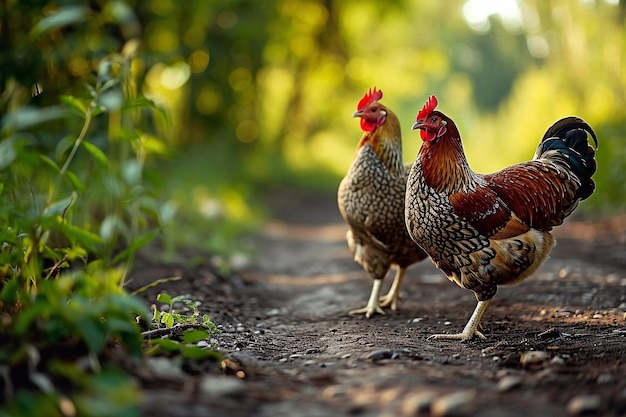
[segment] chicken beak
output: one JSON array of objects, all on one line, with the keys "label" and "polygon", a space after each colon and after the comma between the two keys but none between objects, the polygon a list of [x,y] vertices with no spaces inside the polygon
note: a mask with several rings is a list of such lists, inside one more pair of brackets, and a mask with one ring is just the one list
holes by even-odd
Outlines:
[{"label": "chicken beak", "polygon": [[422,129],[423,127],[423,123],[420,121],[416,121],[412,126],[411,130],[415,130]]},{"label": "chicken beak", "polygon": [[361,110],[354,112],[352,117],[354,118],[358,117],[362,117],[363,114]]}]

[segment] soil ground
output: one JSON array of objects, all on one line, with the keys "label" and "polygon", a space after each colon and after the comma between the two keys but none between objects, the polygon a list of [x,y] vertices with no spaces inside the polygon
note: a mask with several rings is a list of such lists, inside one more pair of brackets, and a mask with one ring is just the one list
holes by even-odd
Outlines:
[{"label": "soil ground", "polygon": [[[348,316],[347,311],[365,305],[372,282],[352,259],[344,240],[346,228],[337,211],[334,195],[304,194],[288,190],[274,190],[270,196],[274,218],[251,240],[259,255],[235,276],[221,277],[209,267],[193,268],[147,264],[137,270],[130,285],[135,288],[160,276],[179,275],[183,278],[151,289],[142,295],[151,303],[160,290],[174,295],[189,294],[222,330],[212,341],[226,359],[220,363],[186,365],[186,372],[166,371],[152,363],[143,377],[143,413],[147,416],[289,416],[296,417],[345,416],[473,415],[480,416],[563,416],[579,414],[626,416],[626,216],[595,223],[568,222],[555,230],[558,243],[550,258],[535,275],[516,287],[501,287],[481,322],[486,339],[466,342],[427,340],[432,333],[460,332],[475,306],[474,294],[451,283],[427,259],[408,270],[403,285],[398,310],[374,317]],[[393,272],[389,272],[383,292],[390,286]]]}]

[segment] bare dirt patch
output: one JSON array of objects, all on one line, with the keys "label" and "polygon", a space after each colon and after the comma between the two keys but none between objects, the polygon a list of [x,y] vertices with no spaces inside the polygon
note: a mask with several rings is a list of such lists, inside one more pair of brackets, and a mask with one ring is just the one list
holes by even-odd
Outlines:
[{"label": "bare dirt patch", "polygon": [[222,329],[213,341],[228,360],[220,367],[217,363],[185,368],[187,373],[161,376],[149,371],[141,380],[144,387],[144,415],[165,416],[247,415],[252,416],[407,416],[411,415],[560,416],[579,414],[622,416],[626,414],[626,224],[624,217],[593,224],[570,221],[556,230],[558,243],[551,257],[535,275],[517,287],[501,287],[482,320],[486,339],[464,342],[426,340],[432,333],[460,332],[476,303],[473,294],[448,281],[427,259],[407,271],[398,311],[370,318],[346,315],[349,310],[365,304],[372,282],[350,256],[344,240],[346,228],[337,212],[334,196],[275,190],[271,199],[275,217],[258,235],[251,238],[259,253],[253,264],[233,277],[220,277],[209,267],[192,268],[146,264],[137,270],[130,285],[135,288],[157,277],[178,273],[183,279],[148,290],[143,296],[151,303],[159,291],[191,295]]}]

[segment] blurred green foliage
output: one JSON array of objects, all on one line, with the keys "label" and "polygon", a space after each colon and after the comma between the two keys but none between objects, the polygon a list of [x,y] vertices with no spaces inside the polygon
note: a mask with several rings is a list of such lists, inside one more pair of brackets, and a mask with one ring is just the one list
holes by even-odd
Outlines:
[{"label": "blurred green foliage", "polygon": [[[626,128],[624,112],[626,84],[624,1],[523,0],[434,2],[414,0],[384,2],[315,0],[279,0],[263,2],[244,0],[202,1],[151,0],[131,3],[143,28],[142,51],[135,64],[142,71],[144,92],[171,111],[173,121],[163,133],[180,158],[161,165],[173,176],[181,169],[190,176],[172,191],[179,206],[200,214],[208,198],[228,217],[249,219],[259,214],[254,190],[266,184],[283,183],[333,190],[348,166],[360,134],[357,124],[350,116],[364,91],[374,84],[384,91],[384,100],[404,122],[406,162],[413,160],[421,141],[408,129],[426,97],[434,92],[439,97],[442,109],[459,123],[471,165],[479,172],[488,172],[530,158],[544,130],[558,118],[575,113],[585,119],[597,130],[600,138],[598,192],[580,208],[581,213],[614,214],[624,209],[623,190],[624,157],[621,144]],[[193,195],[192,202],[179,195]]]}]

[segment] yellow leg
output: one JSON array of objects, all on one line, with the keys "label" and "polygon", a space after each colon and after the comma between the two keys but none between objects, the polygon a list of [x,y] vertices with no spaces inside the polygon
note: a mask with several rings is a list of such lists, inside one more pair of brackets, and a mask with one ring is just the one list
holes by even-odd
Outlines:
[{"label": "yellow leg", "polygon": [[379,298],[383,279],[374,279],[373,282],[372,290],[368,301],[366,306],[363,308],[350,311],[348,314],[352,315],[357,314],[365,314],[366,318],[370,318],[372,316],[377,313],[384,315],[385,313],[379,305]]},{"label": "yellow leg", "polygon": [[397,304],[399,296],[400,287],[403,279],[406,268],[402,268],[398,266],[395,275],[394,280],[388,293],[384,296],[380,298],[380,307],[390,307],[394,312],[397,308]]},{"label": "yellow leg", "polygon": [[446,339],[465,340],[469,340],[476,336],[482,339],[486,338],[478,329],[479,323],[491,300],[490,300],[478,301],[477,305],[472,315],[461,333],[453,334],[438,334],[432,335],[427,339]]}]

